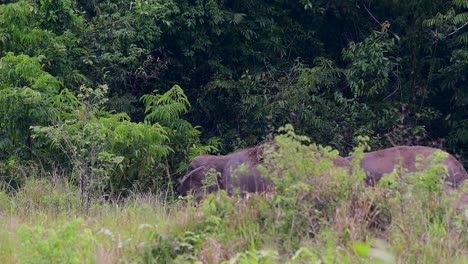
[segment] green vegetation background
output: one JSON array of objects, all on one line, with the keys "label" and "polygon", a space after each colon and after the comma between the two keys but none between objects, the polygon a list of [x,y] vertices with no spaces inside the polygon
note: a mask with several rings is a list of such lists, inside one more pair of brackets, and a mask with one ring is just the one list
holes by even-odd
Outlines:
[{"label": "green vegetation background", "polygon": [[[329,0],[120,0],[116,1],[46,0],[6,1],[0,3],[0,179],[5,197],[1,214],[10,213],[10,221],[18,217],[15,205],[24,189],[31,185],[30,178],[47,179],[45,186],[64,178],[77,195],[80,211],[89,212],[97,201],[115,201],[133,194],[149,191],[173,197],[173,185],[185,171],[190,158],[205,152],[225,154],[272,138],[279,127],[291,123],[299,135],[307,135],[313,142],[333,147],[346,157],[359,143],[374,149],[395,145],[426,145],[446,149],[463,161],[467,160],[468,138],[468,2],[464,0],[377,1]],[[36,239],[32,234],[46,234],[51,240],[69,236],[83,222],[79,219],[50,234],[43,230],[18,229],[18,236],[25,245]],[[53,243],[40,248],[60,259],[61,250],[53,251]],[[83,249],[82,259],[91,258],[87,244],[76,244]],[[86,241],[94,235],[83,232],[79,239]],[[452,256],[456,253],[451,249],[439,251]],[[52,199],[68,199],[65,192]],[[254,251],[262,243],[250,242]],[[336,236],[327,240],[336,243],[341,244]],[[27,218],[36,216],[33,210],[26,214]],[[26,262],[30,260],[13,257],[15,261]],[[265,253],[252,251],[250,257]],[[402,246],[415,237],[408,236]],[[305,252],[315,258],[318,253]],[[81,259],[71,253],[70,259]],[[75,212],[73,207],[63,212]]]}]

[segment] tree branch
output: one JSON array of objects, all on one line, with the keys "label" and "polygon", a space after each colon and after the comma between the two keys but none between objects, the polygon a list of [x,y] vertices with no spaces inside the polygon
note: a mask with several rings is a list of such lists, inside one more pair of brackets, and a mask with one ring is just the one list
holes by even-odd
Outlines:
[{"label": "tree branch", "polygon": [[[364,7],[364,8],[368,14],[372,17],[374,21],[380,25],[382,28],[383,24],[383,23],[380,22],[370,11],[367,7],[365,3],[363,2],[365,1],[361,1],[361,2]],[[386,30],[391,33],[393,35],[398,39],[400,38],[394,33],[394,32],[389,29]]]},{"label": "tree branch", "polygon": [[468,25],[468,22],[465,22],[465,23],[454,31],[448,34],[447,37],[449,37],[455,34],[466,26]]},{"label": "tree branch", "polygon": [[374,20],[375,21],[381,26],[383,25],[380,21],[376,19],[376,18],[369,10],[366,5],[362,0],[361,2],[367,12]]}]

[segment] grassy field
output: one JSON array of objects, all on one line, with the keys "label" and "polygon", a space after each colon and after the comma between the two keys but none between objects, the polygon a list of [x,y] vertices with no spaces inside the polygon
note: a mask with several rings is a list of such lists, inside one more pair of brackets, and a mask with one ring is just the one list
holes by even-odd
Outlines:
[{"label": "grassy field", "polygon": [[412,184],[384,188],[380,187],[367,188],[336,173],[325,180],[320,178],[320,185],[312,190],[309,185],[285,181],[286,185],[279,187],[274,195],[251,195],[246,198],[232,198],[221,192],[209,195],[202,203],[196,204],[189,199],[168,198],[165,194],[136,194],[116,203],[94,201],[87,211],[80,210],[79,191],[64,180],[31,179],[26,181],[21,189],[15,192],[0,191],[0,263],[276,263],[468,263],[468,236],[467,229],[468,217],[466,209],[456,209],[457,193],[446,194]]},{"label": "grassy field", "polygon": [[367,187],[363,181],[365,174],[359,167],[359,158],[354,160],[352,168],[334,168],[332,160],[338,153],[326,147],[317,152],[315,146],[306,146],[297,141],[280,138],[277,142],[279,149],[264,159],[264,168],[259,168],[272,184],[272,192],[265,194],[250,194],[244,197],[228,196],[224,191],[208,194],[201,203],[197,203],[190,197],[181,198],[168,191],[157,194],[136,192],[132,195],[109,202],[99,197],[92,199],[89,206],[83,207],[79,189],[67,180],[67,175],[34,177],[26,178],[18,190],[3,188],[0,192],[0,263],[240,263],[244,264],[257,263],[468,263],[468,207],[461,200],[461,195],[468,193],[468,182],[455,191],[447,192],[440,176],[446,168],[436,162],[422,171],[410,174],[399,168],[382,178],[376,187]]}]

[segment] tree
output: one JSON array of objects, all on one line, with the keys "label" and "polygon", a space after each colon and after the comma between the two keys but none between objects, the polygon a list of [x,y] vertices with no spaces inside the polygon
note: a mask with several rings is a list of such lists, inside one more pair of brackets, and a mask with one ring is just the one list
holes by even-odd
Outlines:
[{"label": "tree", "polygon": [[3,157],[15,154],[21,156],[28,154],[31,158],[32,144],[30,130],[29,128],[34,125],[45,125],[56,118],[52,103],[53,97],[58,93],[62,83],[54,77],[42,69],[40,58],[23,55],[16,56],[12,53],[8,53],[0,59],[0,147]]},{"label": "tree", "polygon": [[468,26],[468,12],[465,11],[468,6],[467,1],[453,0],[451,6],[446,13],[439,13],[432,18],[425,21],[425,25],[431,29],[430,32],[433,38],[433,47],[444,51],[440,55],[442,60],[434,65],[434,83],[438,86],[433,95],[437,99],[432,102],[443,114],[444,119],[440,121],[448,133],[440,135],[448,138],[448,142],[452,147],[465,148],[468,144],[468,82],[467,78],[468,74],[468,33],[466,30]]}]

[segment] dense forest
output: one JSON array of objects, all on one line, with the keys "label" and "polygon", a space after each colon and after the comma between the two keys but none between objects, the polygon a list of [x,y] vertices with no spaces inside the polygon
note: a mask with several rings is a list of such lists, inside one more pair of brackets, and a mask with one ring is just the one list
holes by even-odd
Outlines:
[{"label": "dense forest", "polygon": [[[424,173],[411,175],[400,184],[392,178],[373,188],[363,187],[363,173],[356,170],[348,177],[335,171],[327,178],[314,177],[330,169],[330,163],[311,164],[310,149],[300,142],[314,142],[323,151],[348,156],[353,150],[359,152],[400,145],[424,145],[446,150],[468,167],[468,0],[144,0],[3,0],[0,7],[0,263],[220,263],[345,263],[467,263],[466,235],[467,211],[460,213],[452,203],[460,197],[443,193],[436,165]],[[274,197],[253,195],[247,200],[227,196],[224,192],[209,195],[201,205],[178,198],[174,188],[193,158],[203,153],[226,154],[271,140],[276,137],[282,145],[277,161],[295,172],[277,182]]]},{"label": "dense forest", "polygon": [[[181,175],[191,157],[203,152],[225,153],[271,139],[281,125],[292,124],[298,133],[309,136],[314,142],[336,148],[344,157],[363,139],[372,149],[396,145],[429,145],[449,150],[463,160],[468,144],[468,4],[465,0],[443,1],[397,1],[301,0],[249,1],[186,0],[108,1],[37,0],[33,1],[8,1],[0,6],[0,175],[13,187],[20,182],[18,168],[31,166],[44,171],[62,170],[71,172],[86,185],[97,180],[99,185],[111,178],[112,186],[100,186],[114,192],[134,186],[154,189],[166,185]],[[93,175],[88,179],[82,179],[82,175]]]}]

